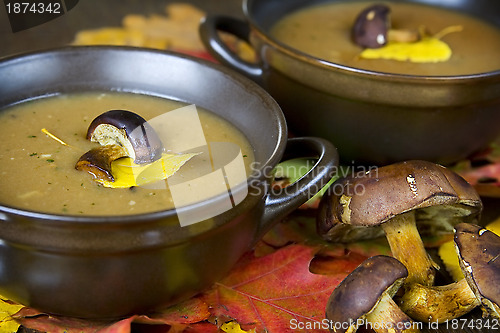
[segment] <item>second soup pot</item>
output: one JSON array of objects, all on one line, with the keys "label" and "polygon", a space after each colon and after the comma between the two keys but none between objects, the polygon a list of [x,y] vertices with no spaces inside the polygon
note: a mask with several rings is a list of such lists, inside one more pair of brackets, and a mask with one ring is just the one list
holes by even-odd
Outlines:
[{"label": "second soup pot", "polygon": [[[242,6],[247,20],[215,15],[207,17],[200,27],[201,36],[206,46],[219,61],[259,82],[278,102],[282,107],[292,132],[298,135],[315,135],[329,139],[336,145],[344,162],[387,164],[392,162],[411,159],[422,159],[447,164],[454,163],[485,147],[500,134],[500,69],[492,72],[455,76],[429,76],[401,75],[357,69],[322,60],[288,46],[273,37],[270,32],[275,23],[291,13],[314,5],[341,1],[329,0],[306,1],[302,0],[245,0]],[[500,3],[485,0],[443,1],[405,1],[423,3],[473,15],[500,27]],[[224,44],[217,31],[225,31],[249,42],[256,52],[257,62],[253,63],[244,60]]]}]

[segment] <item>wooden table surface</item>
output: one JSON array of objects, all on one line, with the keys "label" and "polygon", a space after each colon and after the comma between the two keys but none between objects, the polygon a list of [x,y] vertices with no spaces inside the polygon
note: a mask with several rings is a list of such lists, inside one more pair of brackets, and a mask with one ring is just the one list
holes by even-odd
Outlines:
[{"label": "wooden table surface", "polygon": [[[0,10],[0,57],[11,55],[18,53],[37,50],[65,45],[72,41],[77,31],[99,27],[110,26],[120,26],[122,18],[129,13],[143,14],[164,13],[166,4],[176,2],[190,2],[206,12],[230,15],[234,17],[243,17],[241,6],[241,0],[191,0],[187,1],[153,0],[80,0],[76,7],[61,17],[37,27],[15,33],[11,31],[5,11]],[[434,333],[441,332],[459,333],[496,332],[499,329],[478,329],[478,324],[485,323],[487,319],[482,319],[481,310],[477,309],[461,319],[435,328],[433,325],[423,324],[422,332]],[[485,198],[485,210],[482,223],[487,222],[500,215],[500,201],[496,199]],[[28,333],[33,331],[21,327],[18,332]]]}]

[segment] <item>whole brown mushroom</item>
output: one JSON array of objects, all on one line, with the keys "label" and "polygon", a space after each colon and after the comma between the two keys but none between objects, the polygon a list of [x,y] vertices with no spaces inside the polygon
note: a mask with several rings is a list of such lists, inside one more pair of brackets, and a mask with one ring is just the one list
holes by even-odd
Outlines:
[{"label": "whole brown mushroom", "polygon": [[473,187],[457,174],[442,166],[426,161],[412,160],[373,169],[366,173],[350,176],[339,180],[331,186],[320,202],[317,223],[318,232],[327,240],[335,242],[347,242],[386,235],[393,255],[407,267],[409,274],[405,284],[409,285],[416,283],[429,286],[434,284],[434,276],[438,267],[426,252],[417,226],[431,234],[452,233],[454,224],[476,221],[482,209],[482,203],[479,196]]},{"label": "whole brown mushroom", "polygon": [[379,333],[386,332],[419,332],[418,327],[398,306],[394,301],[393,297],[401,286],[408,273],[404,265],[392,257],[380,255],[368,258],[353,271],[334,289],[328,301],[326,311],[326,317],[329,321],[330,331],[337,333],[354,332],[362,325],[372,329]]},{"label": "whole brown mushroom", "polygon": [[462,316],[476,307],[481,306],[485,317],[489,316],[500,318],[500,237],[494,233],[477,225],[463,223],[456,226],[454,241],[461,268],[464,274],[465,278],[449,285],[432,287],[415,284],[408,289],[401,299],[401,307],[410,317],[422,321],[444,322]]}]

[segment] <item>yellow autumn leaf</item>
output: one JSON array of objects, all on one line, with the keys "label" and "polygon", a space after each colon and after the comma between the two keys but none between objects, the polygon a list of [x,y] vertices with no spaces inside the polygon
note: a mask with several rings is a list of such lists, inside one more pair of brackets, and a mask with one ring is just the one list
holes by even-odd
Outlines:
[{"label": "yellow autumn leaf", "polygon": [[103,186],[111,188],[129,188],[133,186],[139,186],[165,179],[171,176],[183,166],[187,161],[200,153],[174,154],[163,153],[161,158],[152,163],[144,165],[135,164],[131,158],[123,158],[113,161],[111,165],[111,172],[115,180],[114,182],[96,179],[96,181],[100,182]]},{"label": "yellow autumn leaf", "polygon": [[449,60],[452,54],[451,48],[444,42],[434,37],[426,37],[416,42],[390,42],[381,48],[373,49],[366,49],[360,54],[361,58],[370,59],[385,59],[401,61],[409,61],[417,63],[428,63],[443,62]]},{"label": "yellow autumn leaf", "polygon": [[128,30],[120,28],[108,27],[110,28],[102,28],[91,30],[86,30],[78,32],[73,43],[77,45],[118,45],[141,46],[145,43],[146,38],[140,30]]},{"label": "yellow autumn leaf", "polygon": [[242,330],[240,324],[235,321],[231,321],[223,324],[220,328],[221,330],[227,333],[255,333],[255,329],[253,329],[248,331]]},{"label": "yellow autumn leaf", "polygon": [[450,274],[454,281],[458,281],[465,277],[464,276],[459,265],[458,257],[455,250],[455,246],[453,241],[449,241],[444,243],[440,246],[438,250],[438,254],[442,261],[448,273]]},{"label": "yellow autumn leaf", "polygon": [[[455,246],[453,241],[448,241],[440,246],[438,250],[438,254],[442,260],[446,269],[450,274],[455,281],[461,280],[464,276],[462,272],[459,264],[458,257],[455,250]],[[493,221],[484,227],[498,235],[500,235],[500,217]]]},{"label": "yellow autumn leaf", "polygon": [[205,15],[203,11],[192,5],[181,3],[174,3],[166,6],[166,15],[153,14],[148,16],[136,14],[128,14],[123,18],[122,23],[119,27],[104,27],[88,30],[82,30],[76,34],[72,44],[77,45],[119,45],[138,46],[157,49],[166,49],[191,50],[195,51],[205,49],[197,32],[198,28],[199,22]]},{"label": "yellow autumn leaf", "polygon": [[17,332],[20,325],[12,318],[12,314],[13,315],[19,311],[23,306],[12,302],[8,300],[2,296],[0,296],[0,332],[11,333]]}]

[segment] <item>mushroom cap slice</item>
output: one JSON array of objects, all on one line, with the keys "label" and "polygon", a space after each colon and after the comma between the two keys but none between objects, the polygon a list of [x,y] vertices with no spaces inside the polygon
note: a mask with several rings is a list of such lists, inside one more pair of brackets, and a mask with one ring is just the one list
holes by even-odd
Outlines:
[{"label": "mushroom cap slice", "polygon": [[388,6],[381,4],[376,4],[363,10],[356,18],[352,31],[352,38],[355,43],[361,47],[374,48],[378,48],[384,46],[388,40],[388,32],[391,26],[390,19],[390,9]]},{"label": "mushroom cap slice", "polygon": [[394,296],[407,276],[408,272],[405,266],[396,259],[388,256],[379,255],[368,258],[347,276],[333,291],[328,301],[326,311],[326,317],[330,322],[336,333],[352,332],[357,329],[358,324],[363,321],[366,315],[373,311],[384,294],[388,293],[390,297]]},{"label": "mushroom cap slice", "polygon": [[403,213],[415,210],[415,216],[419,230],[423,234],[437,235],[441,233],[452,233],[455,225],[462,222],[472,222],[476,221],[482,209],[481,199],[474,188],[456,173],[440,165],[425,161],[413,160],[393,164],[374,169],[362,174],[353,175],[340,179],[332,185],[321,201],[317,219],[317,228],[319,233],[329,240],[334,241],[347,242],[378,237],[384,235],[382,228],[372,228],[382,224]]},{"label": "mushroom cap slice", "polygon": [[141,164],[150,163],[160,158],[163,151],[163,146],[161,140],[156,132],[146,120],[137,114],[133,112],[125,110],[110,110],[96,117],[89,126],[87,133],[87,139],[100,144],[104,146],[109,145],[118,145],[124,148],[127,155],[133,159],[136,164]]},{"label": "mushroom cap slice", "polygon": [[461,223],[456,226],[454,240],[459,258],[460,265],[469,286],[482,304],[483,311],[488,315],[498,318],[500,318],[500,237],[494,233],[480,226],[471,224]]},{"label": "mushroom cap slice", "polygon": [[115,180],[112,174],[111,163],[115,160],[127,156],[126,152],[119,145],[107,145],[105,146],[101,146],[91,149],[80,157],[75,166],[77,170],[85,171],[91,174],[95,179],[113,182]]}]

